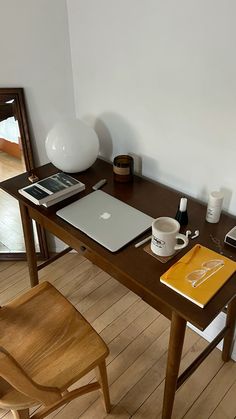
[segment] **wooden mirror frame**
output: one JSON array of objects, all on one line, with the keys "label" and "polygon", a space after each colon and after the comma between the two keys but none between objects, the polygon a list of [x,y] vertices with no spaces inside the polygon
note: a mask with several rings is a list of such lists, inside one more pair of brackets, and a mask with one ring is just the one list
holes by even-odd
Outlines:
[{"label": "wooden mirror frame", "polygon": [[[25,166],[27,171],[31,172],[35,167],[34,161],[31,141],[29,132],[29,128],[26,110],[26,107],[23,88],[0,88],[0,103],[8,101],[14,99],[15,111],[19,127],[20,134],[21,136],[22,152],[24,159]],[[38,257],[46,260],[49,256],[48,248],[46,238],[45,230],[40,226],[36,223],[37,232],[39,245],[39,250]],[[0,251],[0,260],[17,260],[26,259],[26,252],[9,253],[5,252],[1,253]]]}]

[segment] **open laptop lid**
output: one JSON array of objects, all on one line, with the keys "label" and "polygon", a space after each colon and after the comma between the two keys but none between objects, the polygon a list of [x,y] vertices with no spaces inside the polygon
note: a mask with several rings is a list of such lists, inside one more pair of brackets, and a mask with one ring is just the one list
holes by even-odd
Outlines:
[{"label": "open laptop lid", "polygon": [[98,190],[57,211],[57,215],[83,232],[103,246],[112,252],[117,251],[146,230],[151,227],[152,222],[154,219],[129,205],[100,190]]}]

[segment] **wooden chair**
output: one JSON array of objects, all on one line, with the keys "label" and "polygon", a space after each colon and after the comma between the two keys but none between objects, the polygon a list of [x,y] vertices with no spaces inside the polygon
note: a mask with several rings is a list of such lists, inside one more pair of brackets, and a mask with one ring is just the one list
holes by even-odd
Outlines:
[{"label": "wooden chair", "polygon": [[[43,418],[59,407],[79,396],[97,389],[101,389],[103,393],[106,411],[110,412],[110,403],[106,369],[105,360],[109,352],[105,343],[90,325],[67,299],[62,296],[51,284],[45,282],[38,285],[8,304],[0,308],[0,408],[11,410],[14,418],[23,419],[29,418],[29,408],[39,404],[43,406],[30,417],[36,419]],[[97,366],[98,369],[97,381],[72,390],[66,390],[75,382]]]}]

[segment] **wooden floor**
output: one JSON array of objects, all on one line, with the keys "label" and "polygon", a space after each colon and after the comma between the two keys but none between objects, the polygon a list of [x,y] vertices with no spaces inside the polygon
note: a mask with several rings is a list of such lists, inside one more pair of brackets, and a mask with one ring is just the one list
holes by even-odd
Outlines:
[{"label": "wooden floor", "polygon": [[25,166],[23,158],[21,159],[16,158],[0,150],[0,181],[2,181],[17,175],[25,171]]},{"label": "wooden floor", "polygon": [[[12,197],[0,189],[0,253],[12,253],[23,252],[25,251],[25,247],[22,228],[19,208],[17,200]],[[0,181],[2,181],[15,176],[25,171],[25,166],[24,161],[11,156],[4,152],[0,151]],[[38,242],[36,239],[36,247],[38,251]]]},{"label": "wooden floor", "polygon": [[[107,360],[110,392],[113,407],[112,412],[107,416],[104,411],[101,400],[96,392],[84,396],[53,413],[47,418],[64,419],[89,419],[112,418],[123,419],[160,418],[163,393],[169,331],[169,321],[149,306],[138,297],[101,270],[78,254],[71,253],[55,262],[40,272],[40,281],[49,280],[74,304],[101,335],[107,343],[110,349],[110,354]],[[216,348],[209,357],[178,391],[176,395],[173,418],[200,419],[232,419],[236,417],[236,364],[232,361],[224,364],[221,359],[221,352]],[[29,288],[27,266],[25,262],[0,262],[0,305],[8,301]],[[183,354],[182,368],[186,367],[199,353],[207,344],[205,340],[188,328]],[[0,418],[11,419],[11,412],[0,411]],[[82,383],[93,380],[94,376],[90,373]]]},{"label": "wooden floor", "polygon": [[[24,251],[25,247],[24,244],[23,235],[20,218],[20,214],[18,204],[16,200],[0,189],[0,252],[19,252]],[[0,181],[2,181],[19,174],[25,171],[24,161],[11,156],[4,152],[0,151]]]}]

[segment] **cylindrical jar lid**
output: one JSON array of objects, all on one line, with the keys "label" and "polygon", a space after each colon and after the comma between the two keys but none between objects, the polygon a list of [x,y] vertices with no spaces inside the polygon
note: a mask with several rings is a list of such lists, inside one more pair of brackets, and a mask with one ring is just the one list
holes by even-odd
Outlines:
[{"label": "cylindrical jar lid", "polygon": [[209,198],[209,203],[215,205],[215,206],[219,206],[222,205],[223,200],[224,196],[222,192],[218,191],[214,191],[210,193]]},{"label": "cylindrical jar lid", "polygon": [[132,165],[133,165],[133,160],[132,156],[126,155],[119,155],[114,158],[114,165],[118,167],[124,168],[129,167]]}]

